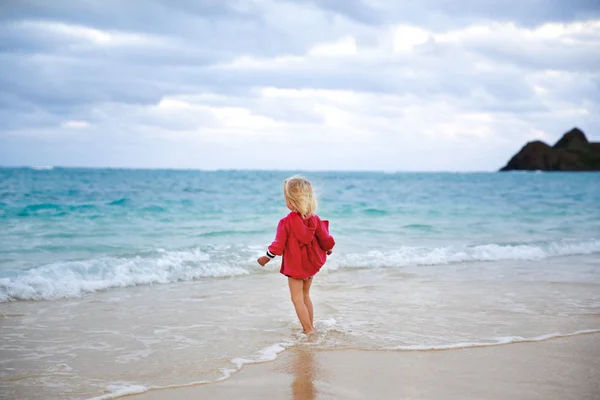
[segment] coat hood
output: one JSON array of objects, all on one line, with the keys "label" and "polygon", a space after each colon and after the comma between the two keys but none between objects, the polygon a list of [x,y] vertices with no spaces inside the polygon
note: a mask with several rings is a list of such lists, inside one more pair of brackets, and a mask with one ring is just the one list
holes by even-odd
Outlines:
[{"label": "coat hood", "polygon": [[297,213],[293,212],[290,215],[290,221],[291,229],[295,237],[302,243],[307,245],[307,244],[311,243],[315,236],[316,226],[315,219],[315,215],[304,221]]}]

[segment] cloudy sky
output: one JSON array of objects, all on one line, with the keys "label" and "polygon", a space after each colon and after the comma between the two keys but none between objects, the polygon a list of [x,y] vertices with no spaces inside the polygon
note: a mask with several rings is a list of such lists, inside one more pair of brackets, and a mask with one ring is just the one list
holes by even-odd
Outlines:
[{"label": "cloudy sky", "polygon": [[527,141],[537,139],[553,142],[575,125],[584,130],[590,139],[600,140],[600,2],[596,0],[408,0],[402,1],[362,0],[0,0],[0,165],[40,165],[134,167],[336,170],[491,171],[501,167]]}]

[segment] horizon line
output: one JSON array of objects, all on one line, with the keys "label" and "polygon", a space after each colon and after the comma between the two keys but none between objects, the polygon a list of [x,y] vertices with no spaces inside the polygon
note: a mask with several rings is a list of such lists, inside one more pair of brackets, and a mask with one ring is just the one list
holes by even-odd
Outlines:
[{"label": "horizon line", "polygon": [[28,169],[40,171],[47,171],[55,169],[77,169],[100,170],[138,170],[171,171],[187,171],[210,172],[292,172],[296,171],[301,172],[345,172],[354,173],[358,172],[373,173],[496,173],[500,170],[412,170],[370,169],[296,169],[291,168],[281,169],[276,168],[272,169],[260,168],[207,168],[185,167],[145,167],[123,166],[70,166],[42,164],[40,165],[0,165],[0,169]]}]

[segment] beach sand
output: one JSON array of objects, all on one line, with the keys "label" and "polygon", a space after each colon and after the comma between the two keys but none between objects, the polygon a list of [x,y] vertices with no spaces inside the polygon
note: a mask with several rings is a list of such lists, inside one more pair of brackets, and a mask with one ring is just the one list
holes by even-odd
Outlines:
[{"label": "beach sand", "polygon": [[297,346],[281,353],[276,361],[246,366],[243,370],[222,382],[182,388],[154,390],[139,395],[127,396],[128,400],[156,400],[160,399],[179,400],[204,399],[396,399],[517,399],[600,400],[600,334],[595,333],[535,342],[526,342],[495,346],[436,351],[378,351],[346,350],[316,351],[307,346]]}]

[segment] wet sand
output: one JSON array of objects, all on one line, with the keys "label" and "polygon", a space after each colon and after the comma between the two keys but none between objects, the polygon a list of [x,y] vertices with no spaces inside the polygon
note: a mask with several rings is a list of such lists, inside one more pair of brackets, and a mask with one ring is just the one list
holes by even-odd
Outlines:
[{"label": "wet sand", "polygon": [[536,342],[518,343],[497,346],[438,351],[372,351],[352,350],[316,351],[307,346],[297,346],[284,352],[273,362],[246,366],[243,370],[222,382],[190,387],[158,390],[126,397],[129,400],[247,399],[293,399],[297,400],[330,399],[463,399],[576,400],[600,400],[600,334],[595,333]]}]

